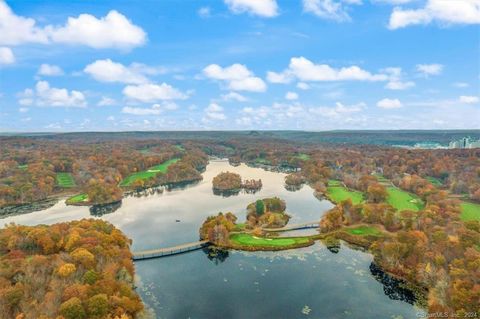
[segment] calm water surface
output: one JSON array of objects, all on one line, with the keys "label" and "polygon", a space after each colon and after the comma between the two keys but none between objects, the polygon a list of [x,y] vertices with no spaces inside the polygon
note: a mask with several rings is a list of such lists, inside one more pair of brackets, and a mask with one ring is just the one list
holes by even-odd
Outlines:
[{"label": "calm water surface", "polygon": [[[369,267],[373,257],[369,254],[343,246],[338,254],[331,253],[320,242],[310,247],[291,251],[254,253],[232,252],[218,255],[214,258],[205,251],[200,250],[182,255],[136,262],[138,290],[154,318],[162,318],[415,318],[418,309],[406,302],[392,299],[384,293],[384,287],[370,274]],[[248,204],[259,198],[278,196],[286,201],[288,213],[292,216],[290,223],[296,223],[319,220],[323,213],[334,206],[329,202],[316,199],[311,188],[306,186],[295,192],[288,191],[283,187],[285,174],[267,171],[242,165],[237,167],[230,166],[227,161],[211,161],[203,175],[204,179],[200,183],[185,188],[139,198],[130,197],[123,200],[121,208],[112,213],[100,217],[116,225],[133,240],[133,250],[160,248],[198,240],[198,229],[205,217],[222,211],[235,213],[242,222],[245,218],[245,209]],[[3,219],[4,223],[13,222],[30,225],[42,223],[47,224],[76,219],[91,217],[88,207],[66,206],[62,201],[51,208],[37,212]],[[229,197],[216,196],[212,193],[211,182],[214,176],[226,170],[240,173],[243,179],[262,178],[263,189],[255,194],[241,194]]]}]

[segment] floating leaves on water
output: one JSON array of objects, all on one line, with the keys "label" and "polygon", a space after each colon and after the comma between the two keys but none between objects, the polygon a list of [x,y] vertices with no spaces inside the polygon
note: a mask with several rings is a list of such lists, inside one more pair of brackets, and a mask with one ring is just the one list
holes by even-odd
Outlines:
[{"label": "floating leaves on water", "polygon": [[305,305],[302,310],[302,312],[301,310],[302,314],[307,315],[309,315],[312,309],[307,305]]},{"label": "floating leaves on water", "polygon": [[224,278],[223,280],[224,282],[228,282],[228,279]]}]

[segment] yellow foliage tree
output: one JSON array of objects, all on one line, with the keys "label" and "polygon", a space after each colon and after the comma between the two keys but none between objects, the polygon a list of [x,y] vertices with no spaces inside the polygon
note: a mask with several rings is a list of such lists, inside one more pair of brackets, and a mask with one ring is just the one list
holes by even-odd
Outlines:
[{"label": "yellow foliage tree", "polygon": [[58,268],[57,272],[60,276],[65,278],[68,277],[76,271],[76,267],[75,265],[70,263],[67,263],[62,265]]},{"label": "yellow foliage tree", "polygon": [[94,259],[95,259],[94,255],[84,248],[77,248],[70,254],[75,261],[82,264],[87,267],[89,267],[94,264]]}]

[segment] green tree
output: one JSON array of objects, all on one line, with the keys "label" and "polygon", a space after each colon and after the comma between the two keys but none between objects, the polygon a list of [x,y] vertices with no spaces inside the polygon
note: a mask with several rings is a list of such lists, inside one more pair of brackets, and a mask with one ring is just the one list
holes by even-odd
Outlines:
[{"label": "green tree", "polygon": [[104,318],[108,312],[108,308],[109,306],[108,302],[108,298],[106,294],[98,294],[88,299],[87,304],[87,310],[90,317],[99,318]]},{"label": "green tree", "polygon": [[86,318],[86,314],[84,309],[79,298],[75,297],[74,297],[64,302],[60,307],[60,314],[66,318],[67,319],[81,319]]},{"label": "green tree", "polygon": [[259,216],[263,215],[265,211],[265,205],[263,201],[261,200],[257,200],[255,205],[256,209],[256,214]]}]

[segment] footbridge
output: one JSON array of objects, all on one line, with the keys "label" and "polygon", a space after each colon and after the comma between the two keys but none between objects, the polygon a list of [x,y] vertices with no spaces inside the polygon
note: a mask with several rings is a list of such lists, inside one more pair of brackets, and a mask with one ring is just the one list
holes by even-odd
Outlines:
[{"label": "footbridge", "polygon": [[317,221],[312,221],[314,222],[309,222],[297,224],[287,225],[283,227],[279,228],[261,228],[265,231],[270,232],[282,232],[286,231],[297,230],[313,228],[318,228],[319,226],[319,222]]},{"label": "footbridge", "polygon": [[204,246],[208,245],[208,240],[203,240],[201,241],[193,242],[170,247],[134,252],[132,258],[134,261],[148,259],[161,257],[179,254],[203,248]]}]

